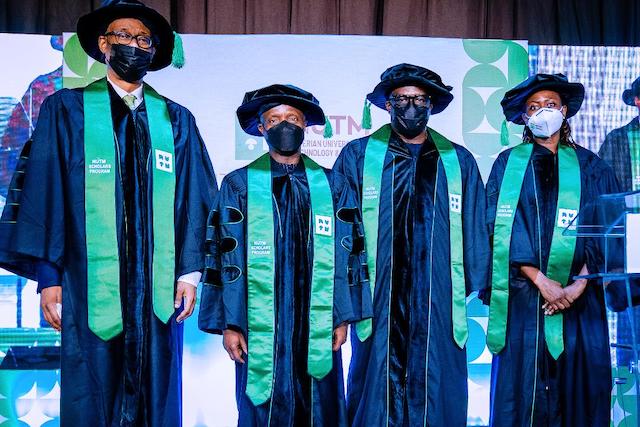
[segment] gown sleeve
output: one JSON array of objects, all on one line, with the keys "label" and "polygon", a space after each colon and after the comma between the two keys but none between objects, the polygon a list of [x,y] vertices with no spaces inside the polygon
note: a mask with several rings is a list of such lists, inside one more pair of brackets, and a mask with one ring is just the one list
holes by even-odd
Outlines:
[{"label": "gown sleeve", "polygon": [[205,262],[205,239],[208,213],[218,190],[214,171],[206,148],[196,125],[195,118],[187,112],[186,124],[180,123],[176,125],[180,127],[185,126],[187,134],[184,152],[183,166],[177,179],[176,198],[176,241],[178,245],[176,252],[178,256],[176,262],[176,277],[196,271],[203,271]]},{"label": "gown sleeve", "polygon": [[202,331],[210,333],[221,334],[225,327],[223,299],[223,288],[220,274],[219,231],[219,197],[216,197],[208,217],[205,244],[205,266],[202,278],[203,285],[200,300],[200,307],[198,317],[198,326]]},{"label": "gown sleeve", "polygon": [[346,322],[350,323],[371,317],[370,310],[363,310],[364,293],[368,294],[368,287],[362,285],[366,282],[360,277],[363,252],[363,233],[354,192],[349,184],[341,174],[333,171],[332,176],[335,209],[336,213],[336,237],[335,241],[336,253],[336,266],[334,296],[334,327]]},{"label": "gown sleeve", "polygon": [[474,291],[486,288],[489,275],[489,262],[490,258],[489,237],[486,222],[487,203],[484,185],[477,164],[469,152],[463,162],[463,204],[462,208],[463,222],[463,253],[467,295]]},{"label": "gown sleeve", "polygon": [[348,280],[353,310],[356,321],[371,318],[373,314],[373,301],[369,284],[364,234],[364,226],[362,222],[360,181],[360,169],[363,164],[363,157],[359,154],[361,150],[362,140],[356,140],[348,144],[341,152],[334,165],[333,170],[346,181],[346,186],[349,196],[349,205],[354,208],[345,208],[338,211],[338,220],[352,224],[350,234],[342,239],[341,244],[349,253],[348,262]]},{"label": "gown sleeve", "polygon": [[598,152],[598,156],[610,165],[614,165],[614,145],[616,137],[614,132],[611,132],[606,135],[605,139]]},{"label": "gown sleeve", "polygon": [[220,227],[220,241],[219,246],[223,305],[224,309],[225,329],[234,329],[242,332],[247,335],[248,322],[247,317],[247,295],[246,232],[247,228],[246,219],[246,202],[247,198],[246,169],[242,169],[225,177],[221,186],[219,203]]},{"label": "gown sleeve", "polygon": [[36,280],[38,263],[44,261],[62,271],[65,251],[65,204],[66,154],[64,141],[71,138],[64,126],[65,120],[61,113],[63,109],[57,93],[43,101],[37,125],[30,141],[25,144],[9,188],[7,202],[0,218],[0,267],[27,278]]},{"label": "gown sleeve", "polygon": [[37,284],[38,282],[37,291],[39,293],[44,289],[50,287],[57,286],[61,286],[62,275],[61,275],[60,271],[56,265],[47,261],[41,260],[37,262],[36,268]]}]

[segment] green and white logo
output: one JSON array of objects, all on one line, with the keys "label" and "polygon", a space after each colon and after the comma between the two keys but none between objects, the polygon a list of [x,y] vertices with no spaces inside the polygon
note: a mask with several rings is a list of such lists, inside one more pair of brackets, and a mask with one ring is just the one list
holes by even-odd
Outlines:
[{"label": "green and white logo", "polygon": [[[500,102],[504,96],[505,92],[528,77],[528,52],[520,43],[506,40],[471,40],[463,40],[464,52],[477,64],[468,70],[463,79],[463,139],[466,146],[476,157],[477,162],[483,176],[487,177],[495,157],[507,146],[512,146],[521,142],[522,127],[505,121]],[[500,138],[503,133],[505,138]]]},{"label": "green and white logo", "polygon": [[461,204],[462,200],[461,199],[461,195],[457,194],[450,194],[449,198],[450,204],[450,210],[453,212],[457,213],[461,213]]},{"label": "green and white logo", "polygon": [[[578,214],[578,211],[573,209],[567,209],[559,208],[558,213],[557,226],[564,229],[568,227]],[[570,228],[575,230],[575,224]]]},{"label": "green and white logo", "polygon": [[63,54],[64,61],[63,70],[63,88],[74,88],[83,87],[96,80],[100,79],[106,75],[106,65],[96,61],[89,57],[83,49],[76,34],[65,34],[65,40]]},{"label": "green and white logo", "polygon": [[264,138],[247,134],[240,126],[238,121],[235,119],[235,160],[247,160],[252,161],[268,151],[268,146]]},{"label": "green and white logo", "polygon": [[155,148],[156,169],[166,172],[171,173],[173,172],[173,163],[172,165],[173,158],[172,154]]},{"label": "green and white logo", "polygon": [[332,236],[332,218],[328,216],[319,215],[315,215],[315,233],[319,235]]}]

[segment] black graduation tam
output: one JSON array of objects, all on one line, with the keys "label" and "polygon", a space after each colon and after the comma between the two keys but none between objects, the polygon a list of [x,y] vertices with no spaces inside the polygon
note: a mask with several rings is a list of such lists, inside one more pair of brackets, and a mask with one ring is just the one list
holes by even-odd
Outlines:
[{"label": "black graduation tam", "polygon": [[570,83],[565,75],[558,73],[556,74],[536,74],[528,78],[513,88],[506,92],[504,97],[501,103],[506,120],[518,124],[523,125],[522,113],[524,112],[526,100],[535,93],[542,90],[549,90],[557,92],[560,96],[564,105],[567,105],[567,109],[566,118],[570,118],[576,114],[580,108],[584,99],[585,89],[581,83]]},{"label": "black graduation tam", "polygon": [[444,110],[452,100],[453,96],[451,93],[452,87],[444,84],[440,76],[436,73],[423,67],[410,64],[402,63],[388,68],[381,76],[381,81],[367,97],[370,102],[380,108],[385,109],[385,104],[391,92],[399,87],[408,86],[414,86],[421,87],[430,96],[432,107],[431,114],[436,114]]},{"label": "black graduation tam", "polygon": [[623,92],[622,96],[624,103],[630,106],[635,106],[634,97],[640,97],[640,76],[632,83],[631,87]]},{"label": "black graduation tam", "polygon": [[109,25],[115,20],[122,18],[134,18],[139,20],[151,30],[156,50],[150,68],[151,72],[161,69],[171,64],[174,45],[174,34],[170,24],[160,13],[136,0],[113,0],[103,2],[103,6],[90,13],[79,18],[77,25],[77,32],[81,46],[89,56],[100,62],[105,63],[105,58],[98,46],[98,38],[105,33]]},{"label": "black graduation tam", "polygon": [[260,115],[265,111],[278,105],[285,104],[299,109],[304,115],[307,126],[322,125],[325,123],[325,115],[317,100],[311,93],[304,90],[293,85],[274,84],[263,88],[248,92],[245,95],[242,104],[236,111],[239,122],[243,130],[250,135],[259,136],[263,136],[257,128],[260,121]]}]

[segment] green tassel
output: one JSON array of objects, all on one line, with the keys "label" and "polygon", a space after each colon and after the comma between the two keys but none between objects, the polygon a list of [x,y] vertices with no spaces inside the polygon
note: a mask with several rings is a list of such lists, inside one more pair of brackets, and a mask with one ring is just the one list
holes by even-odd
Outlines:
[{"label": "green tassel", "polygon": [[325,115],[324,135],[323,133],[324,138],[331,138],[333,135],[333,129],[330,121],[327,115],[326,117]]},{"label": "green tassel", "polygon": [[509,132],[508,125],[506,120],[503,120],[501,128],[501,145],[506,147],[509,146],[510,142],[510,137]]},{"label": "green tassel", "polygon": [[365,99],[363,108],[362,119],[361,127],[364,129],[370,129],[372,128],[371,107],[370,108],[371,104],[367,99]]},{"label": "green tassel", "polygon": [[172,55],[172,66],[178,69],[182,68],[185,64],[185,60],[183,44],[181,36],[176,32],[174,32],[174,47]]}]

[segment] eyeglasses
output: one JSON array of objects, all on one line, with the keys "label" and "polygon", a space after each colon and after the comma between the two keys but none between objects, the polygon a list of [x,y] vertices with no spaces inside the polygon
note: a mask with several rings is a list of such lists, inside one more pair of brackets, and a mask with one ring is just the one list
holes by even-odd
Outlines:
[{"label": "eyeglasses", "polygon": [[411,101],[415,107],[426,107],[431,104],[430,98],[426,95],[418,95],[410,96],[402,95],[396,96],[392,95],[389,100],[391,104],[395,107],[403,108],[407,106]]},{"label": "eyeglasses", "polygon": [[145,35],[140,35],[134,36],[130,34],[125,32],[116,31],[114,32],[108,32],[103,35],[106,36],[114,36],[117,43],[124,45],[130,45],[133,39],[135,39],[138,46],[143,49],[148,49],[155,45],[154,40],[152,37]]}]

